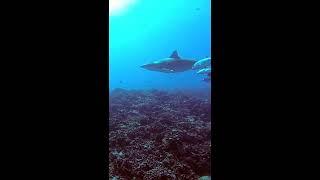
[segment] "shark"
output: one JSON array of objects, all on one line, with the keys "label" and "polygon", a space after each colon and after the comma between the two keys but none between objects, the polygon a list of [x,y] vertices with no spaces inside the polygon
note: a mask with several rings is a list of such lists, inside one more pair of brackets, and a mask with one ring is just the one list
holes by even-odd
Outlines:
[{"label": "shark", "polygon": [[178,53],[177,50],[173,51],[171,55],[167,58],[162,59],[154,61],[150,63],[145,64],[139,67],[152,71],[154,71],[166,73],[174,73],[181,72],[189,70],[191,70],[193,66],[196,62],[196,60],[186,59],[181,58]]},{"label": "shark", "polygon": [[198,74],[209,74],[210,73],[211,75],[211,67],[206,67],[208,68],[201,69],[196,73]]},{"label": "shark", "polygon": [[194,70],[203,69],[211,66],[211,57],[208,57],[197,61],[193,66],[192,69]]},{"label": "shark", "polygon": [[206,57],[206,58],[199,60],[193,65],[192,70],[198,70],[197,73],[198,74],[204,74],[208,76],[202,80],[209,83],[211,82],[211,72],[213,67],[211,65],[211,57]]}]

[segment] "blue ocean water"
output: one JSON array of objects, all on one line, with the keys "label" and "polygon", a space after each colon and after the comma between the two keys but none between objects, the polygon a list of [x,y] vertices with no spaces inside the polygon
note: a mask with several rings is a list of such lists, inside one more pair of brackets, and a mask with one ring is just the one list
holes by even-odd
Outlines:
[{"label": "blue ocean water", "polygon": [[[211,83],[201,81],[204,77],[191,70],[178,73],[164,73],[146,70],[140,67],[143,64],[148,63],[163,58],[169,57],[174,50],[177,50],[181,58],[199,60],[206,57],[211,57],[211,12],[209,0],[110,0],[113,9],[109,9],[109,76],[109,83],[110,91],[116,88],[133,89],[161,89],[168,90],[177,89],[181,90],[186,89],[210,90]],[[121,2],[128,4],[122,6]]]}]

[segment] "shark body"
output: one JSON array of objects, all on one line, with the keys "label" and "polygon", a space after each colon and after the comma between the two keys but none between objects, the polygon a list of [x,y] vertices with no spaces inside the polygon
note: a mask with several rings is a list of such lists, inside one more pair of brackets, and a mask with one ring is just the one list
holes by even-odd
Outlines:
[{"label": "shark body", "polygon": [[209,74],[210,73],[211,75],[211,67],[207,67],[209,68],[200,69],[197,73],[198,74]]},{"label": "shark body", "polygon": [[148,70],[153,71],[161,72],[166,73],[174,73],[181,72],[189,70],[191,70],[196,61],[194,60],[183,59],[179,57],[178,53],[176,50],[167,58],[162,59],[140,66],[141,67]]}]

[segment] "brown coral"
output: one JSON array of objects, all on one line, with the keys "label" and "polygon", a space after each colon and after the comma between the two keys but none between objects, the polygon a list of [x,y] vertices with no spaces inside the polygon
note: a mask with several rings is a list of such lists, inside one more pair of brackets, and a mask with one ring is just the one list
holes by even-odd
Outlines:
[{"label": "brown coral", "polygon": [[210,100],[199,98],[189,92],[186,94],[174,92],[167,92],[155,90],[149,91],[133,91],[118,89],[110,94],[109,141],[109,178],[117,177],[119,179],[197,179],[201,176],[210,174],[211,121]]}]

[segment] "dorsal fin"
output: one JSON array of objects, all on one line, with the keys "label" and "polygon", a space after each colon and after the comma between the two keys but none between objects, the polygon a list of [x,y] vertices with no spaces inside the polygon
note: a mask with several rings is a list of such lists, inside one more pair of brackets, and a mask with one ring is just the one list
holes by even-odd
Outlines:
[{"label": "dorsal fin", "polygon": [[173,52],[170,56],[170,58],[179,59],[181,58],[179,56],[177,50],[173,51]]}]

